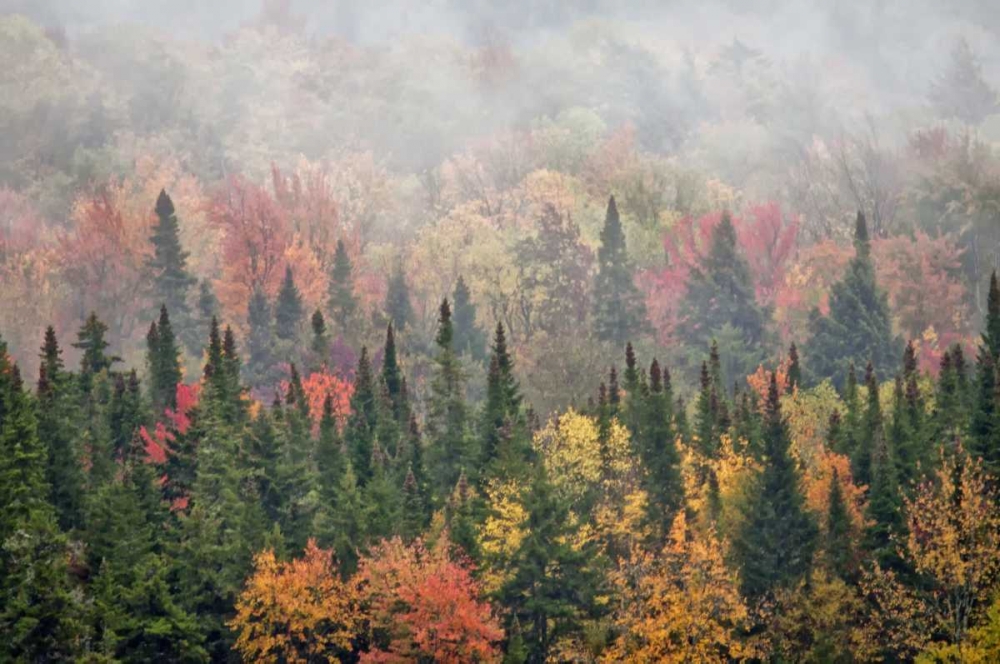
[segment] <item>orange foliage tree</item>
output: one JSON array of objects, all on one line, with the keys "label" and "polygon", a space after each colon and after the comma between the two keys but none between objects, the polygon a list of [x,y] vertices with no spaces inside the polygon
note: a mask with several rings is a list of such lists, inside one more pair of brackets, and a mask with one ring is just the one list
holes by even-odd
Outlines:
[{"label": "orange foliage tree", "polygon": [[479,582],[473,578],[471,566],[467,562],[454,560],[449,553],[450,545],[445,535],[429,550],[418,540],[407,547],[398,537],[380,543],[361,561],[358,576],[362,595],[371,623],[373,648],[362,656],[362,662],[402,662],[424,660],[455,664],[473,661],[499,661],[500,655],[497,645],[504,634],[489,604],[480,600],[481,590]]},{"label": "orange foliage tree", "polygon": [[357,589],[353,583],[341,581],[330,552],[317,547],[314,540],[309,540],[302,558],[286,562],[278,561],[272,549],[265,550],[256,556],[253,571],[236,603],[236,614],[228,624],[237,635],[235,647],[246,661],[280,661],[294,663],[340,661],[340,656],[351,651],[354,637],[361,631],[363,622]]},{"label": "orange foliage tree", "polygon": [[[302,380],[302,387],[306,394],[313,423],[314,433],[318,432],[318,428],[323,412],[324,402],[328,395],[332,398],[334,413],[339,427],[343,426],[351,412],[350,401],[354,391],[354,386],[352,382],[329,372],[325,369],[313,372]],[[280,388],[283,393],[288,390],[288,381],[283,381]]]}]

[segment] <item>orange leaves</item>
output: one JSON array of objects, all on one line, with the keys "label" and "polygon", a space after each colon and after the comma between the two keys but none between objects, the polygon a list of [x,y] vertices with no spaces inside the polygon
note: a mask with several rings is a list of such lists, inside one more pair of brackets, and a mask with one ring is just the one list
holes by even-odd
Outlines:
[{"label": "orange leaves", "polygon": [[[342,427],[350,413],[350,400],[354,391],[354,384],[324,370],[310,373],[301,383],[308,400],[310,412],[314,422],[314,428],[318,428],[319,422],[322,416],[324,401],[328,395],[332,397],[334,411],[338,426]],[[287,389],[287,383],[281,389]]]},{"label": "orange leaves", "polygon": [[238,634],[235,647],[247,661],[336,662],[340,654],[351,650],[353,639],[359,632],[363,623],[356,584],[341,581],[333,562],[331,552],[317,547],[314,541],[309,540],[302,558],[285,563],[277,560],[272,550],[265,550],[256,556],[253,573],[236,603],[236,615],[228,624]]},{"label": "orange leaves", "polygon": [[825,451],[819,454],[815,468],[808,468],[804,478],[804,492],[808,507],[823,520],[829,514],[829,499],[831,484],[835,475],[840,484],[846,507],[856,534],[860,533],[865,524],[864,513],[865,503],[864,498],[866,487],[855,485],[852,478],[850,460],[847,456]]},{"label": "orange leaves", "polygon": [[478,581],[473,578],[469,564],[453,561],[449,556],[447,538],[443,538],[429,551],[419,540],[408,547],[398,538],[379,543],[361,563],[358,576],[373,629],[387,634],[387,643],[376,643],[371,652],[362,655],[362,661],[377,662],[428,660],[455,664],[472,661],[497,661],[500,653],[496,646],[503,634],[489,604],[479,600],[481,589]]}]

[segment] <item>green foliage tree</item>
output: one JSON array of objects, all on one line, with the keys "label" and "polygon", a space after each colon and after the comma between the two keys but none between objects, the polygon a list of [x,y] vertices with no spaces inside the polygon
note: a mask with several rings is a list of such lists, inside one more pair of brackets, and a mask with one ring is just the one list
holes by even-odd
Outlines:
[{"label": "green foliage tree", "polygon": [[459,355],[467,353],[475,360],[482,361],[486,354],[486,334],[478,325],[476,321],[476,305],[472,300],[470,291],[461,274],[456,281],[453,297],[454,344],[456,351]]},{"label": "green foliage tree", "polygon": [[336,247],[329,285],[329,311],[340,332],[344,333],[348,331],[359,307],[355,294],[353,267],[350,257],[342,240],[338,240]]},{"label": "green foliage tree", "polygon": [[188,252],[184,251],[180,240],[179,225],[172,199],[162,189],[156,201],[155,210],[157,221],[151,239],[154,254],[148,259],[147,266],[152,275],[153,299],[154,303],[171,311],[178,329],[187,346],[193,352],[197,350],[203,337],[197,336],[197,331],[193,323],[188,301],[189,291],[198,282],[187,270]]},{"label": "green foliage tree", "polygon": [[627,342],[647,332],[649,327],[644,300],[634,281],[632,266],[627,253],[625,237],[614,196],[610,196],[604,226],[601,233],[601,246],[598,253],[598,271],[594,284],[594,308],[593,317],[595,334],[598,339],[611,342],[620,348]]},{"label": "green foliage tree", "polygon": [[399,332],[404,332],[407,326],[413,322],[414,314],[410,297],[409,286],[407,282],[402,260],[398,260],[396,263],[388,283],[384,308],[387,318],[392,322],[395,329]]},{"label": "green foliage tree", "polygon": [[275,333],[278,339],[285,341],[294,341],[298,338],[305,313],[301,295],[295,283],[292,269],[289,264],[285,270],[284,278],[277,299],[274,311],[275,321]]}]

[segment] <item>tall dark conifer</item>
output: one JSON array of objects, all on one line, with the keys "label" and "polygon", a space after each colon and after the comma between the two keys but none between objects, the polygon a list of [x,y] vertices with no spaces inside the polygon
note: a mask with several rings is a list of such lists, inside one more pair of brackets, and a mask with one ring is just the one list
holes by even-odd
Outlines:
[{"label": "tall dark conifer", "polygon": [[471,298],[471,293],[463,278],[459,276],[456,282],[453,297],[454,307],[453,311],[454,331],[455,336],[454,341],[456,353],[460,355],[467,353],[475,360],[482,361],[486,354],[486,335],[476,322],[476,307]]},{"label": "tall dark conifer", "polygon": [[275,333],[278,339],[285,341],[296,341],[299,336],[305,313],[301,295],[295,283],[292,269],[289,264],[286,268],[281,288],[278,294],[274,312],[275,316]]},{"label": "tall dark conifer", "polygon": [[338,240],[329,285],[329,310],[333,321],[338,327],[341,333],[347,332],[356,314],[358,305],[354,290],[354,279],[352,262],[344,244],[342,240]]},{"label": "tall dark conifer", "polygon": [[194,326],[188,301],[189,290],[198,282],[187,270],[188,252],[184,251],[180,242],[179,225],[172,200],[162,189],[156,201],[155,210],[157,221],[151,240],[153,247],[153,254],[149,259],[147,265],[152,277],[153,291],[153,300],[157,305],[164,306],[172,313],[181,336],[190,349],[194,350],[198,349],[201,341]]},{"label": "tall dark conifer", "polygon": [[598,252],[598,270],[594,284],[594,330],[598,339],[610,342],[620,348],[627,342],[647,332],[649,328],[643,296],[635,284],[632,264],[628,256],[625,237],[614,196],[610,196],[605,221],[601,234],[601,246]]},{"label": "tall dark conifer", "polygon": [[384,308],[386,317],[392,322],[395,330],[402,333],[415,317],[410,299],[409,287],[407,282],[402,260],[398,260],[390,277],[387,289]]}]

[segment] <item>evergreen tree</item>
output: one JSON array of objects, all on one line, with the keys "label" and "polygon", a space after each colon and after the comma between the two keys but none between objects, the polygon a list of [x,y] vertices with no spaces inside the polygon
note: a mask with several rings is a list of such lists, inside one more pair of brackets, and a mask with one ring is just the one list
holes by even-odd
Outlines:
[{"label": "evergreen tree", "polygon": [[158,323],[152,323],[147,338],[147,365],[149,373],[149,392],[153,411],[157,417],[161,417],[165,408],[172,409],[176,408],[176,389],[182,378],[180,359],[180,353],[166,307],[161,305]]},{"label": "evergreen tree", "polygon": [[424,501],[414,473],[412,467],[408,467],[402,487],[402,494],[401,535],[406,542],[411,542],[422,534],[426,526],[426,515]]},{"label": "evergreen tree", "polygon": [[852,527],[838,472],[834,468],[830,483],[830,488],[828,496],[828,507],[824,535],[824,549],[826,562],[831,572],[840,578],[846,580],[850,578],[853,572]]},{"label": "evergreen tree", "polygon": [[192,354],[199,352],[204,339],[209,335],[210,321],[220,315],[220,305],[209,280],[205,279],[199,283],[199,291],[197,301],[197,322],[195,327],[197,338],[194,346],[187,346]]},{"label": "evergreen tree", "polygon": [[476,307],[471,298],[471,294],[463,278],[459,276],[456,283],[453,295],[453,302],[454,342],[456,353],[460,355],[467,353],[477,361],[483,360],[486,354],[486,333],[476,324]]},{"label": "evergreen tree", "polygon": [[401,503],[400,486],[395,483],[389,469],[387,456],[377,439],[373,446],[371,462],[372,476],[361,491],[364,505],[364,520],[367,535],[373,540],[388,538],[399,533],[401,529]]},{"label": "evergreen tree", "polygon": [[275,333],[278,339],[286,341],[292,341],[297,340],[305,313],[301,296],[294,280],[292,268],[289,264],[286,268],[282,285],[279,291],[275,307]]},{"label": "evergreen tree", "polygon": [[465,398],[464,376],[453,344],[453,327],[449,302],[444,299],[439,310],[439,324],[436,342],[438,348],[431,383],[431,393],[428,404],[427,432],[431,445],[429,451],[432,456],[430,465],[437,497],[447,496],[458,480],[462,468],[475,468],[474,441],[468,430],[468,416]]},{"label": "evergreen tree", "polygon": [[196,331],[191,324],[191,314],[188,302],[189,289],[198,282],[187,270],[188,252],[184,251],[180,242],[179,225],[172,200],[162,189],[156,201],[155,211],[157,222],[152,235],[153,255],[148,259],[147,266],[152,276],[153,290],[153,301],[172,312],[189,348],[197,349],[202,338],[196,337]]},{"label": "evergreen tree", "polygon": [[396,264],[388,283],[385,302],[385,314],[396,330],[403,333],[406,328],[414,319],[414,315],[410,299],[409,288],[401,259]]},{"label": "evergreen tree", "polygon": [[364,501],[351,462],[348,460],[338,486],[334,507],[328,528],[320,530],[320,543],[334,548],[340,567],[341,574],[345,576],[352,574],[356,570],[359,557],[359,550],[367,538]]},{"label": "evergreen tree", "polygon": [[583,622],[598,613],[600,605],[595,601],[600,591],[600,579],[592,566],[595,556],[590,545],[578,548],[571,543],[577,527],[564,500],[560,498],[545,472],[544,464],[538,464],[524,499],[524,507],[527,513],[524,535],[510,564],[511,575],[497,595],[508,612],[510,623],[520,623],[528,653],[526,661],[539,664],[548,660],[552,646],[561,638],[580,634]]},{"label": "evergreen tree", "polygon": [[109,356],[105,352],[109,345],[105,338],[109,328],[92,312],[87,318],[77,334],[77,342],[72,345],[82,351],[80,381],[81,387],[84,393],[88,393],[94,376],[104,370],[110,370],[112,364],[121,360],[115,356]]},{"label": "evergreen tree", "polygon": [[884,425],[879,396],[879,388],[873,365],[870,361],[865,370],[866,404],[863,415],[858,425],[856,440],[856,446],[851,456],[853,477],[861,484],[869,484],[871,480],[871,472],[872,456],[879,441],[885,437]]},{"label": "evergreen tree", "polygon": [[849,364],[870,360],[878,373],[889,374],[898,356],[899,341],[893,336],[887,294],[877,286],[874,267],[870,254],[870,244],[864,214],[858,212],[854,241],[855,253],[842,280],[833,285],[830,296],[829,315],[823,316],[814,308],[810,318],[811,339],[807,348],[808,369],[817,380],[830,377],[838,387],[844,384]]},{"label": "evergreen tree", "polygon": [[648,508],[648,519],[662,539],[668,534],[676,512],[684,504],[684,491],[680,468],[680,456],[675,444],[676,436],[673,426],[673,399],[669,371],[661,371],[658,361],[654,358],[649,371],[649,390],[647,396],[640,439],[641,445],[639,450],[645,471],[643,482],[649,499]]},{"label": "evergreen tree", "polygon": [[321,311],[318,308],[313,314],[310,321],[312,336],[310,346],[310,351],[312,359],[311,364],[313,370],[320,370],[327,361],[329,354],[329,339],[325,319]]},{"label": "evergreen tree", "polygon": [[787,372],[787,379],[786,388],[788,393],[792,393],[796,387],[801,385],[802,375],[798,350],[794,342],[789,346],[788,356],[789,364]]},{"label": "evergreen tree", "polygon": [[1000,290],[995,270],[991,276],[984,329],[976,359],[975,384],[975,398],[970,426],[970,453],[981,458],[986,471],[995,477],[1000,475],[1000,406],[998,390],[997,368],[1000,363]]},{"label": "evergreen tree", "polygon": [[732,544],[734,557],[740,569],[741,590],[747,598],[761,598],[780,588],[791,588],[809,572],[817,535],[817,528],[812,517],[806,509],[799,487],[799,472],[789,451],[790,439],[787,423],[781,413],[776,377],[772,374],[769,388],[765,419],[765,451],[764,468],[754,482],[743,513],[743,518]]},{"label": "evergreen tree", "polygon": [[248,303],[248,323],[249,331],[247,351],[246,378],[251,387],[259,387],[272,383],[275,377],[273,373],[274,361],[274,338],[271,307],[264,292],[259,288],[255,288]]},{"label": "evergreen tree", "polygon": [[643,296],[635,285],[632,265],[628,257],[624,232],[620,220],[614,196],[610,196],[605,221],[601,234],[601,246],[598,252],[598,271],[594,284],[594,329],[598,339],[611,342],[620,348],[628,341],[647,332],[649,328]]},{"label": "evergreen tree", "polygon": [[377,398],[376,387],[366,347],[362,347],[355,375],[354,393],[351,398],[351,412],[347,425],[345,437],[350,458],[359,485],[363,486],[371,477],[371,462],[377,418]]},{"label": "evergreen tree", "polygon": [[477,561],[480,557],[477,535],[478,530],[474,513],[474,496],[464,472],[461,473],[447,505],[447,520],[450,541],[472,560]]},{"label": "evergreen tree", "polygon": [[495,330],[487,376],[486,398],[483,408],[481,429],[482,451],[482,467],[486,468],[499,455],[501,443],[507,427],[522,424],[520,387],[514,374],[513,360],[508,351],[503,323],[498,322]]},{"label": "evergreen tree", "polygon": [[354,291],[353,265],[342,240],[338,240],[329,285],[329,308],[333,321],[338,325],[341,332],[347,332],[356,313],[358,306]]},{"label": "evergreen tree", "polygon": [[82,464],[83,453],[78,444],[78,428],[81,415],[74,398],[72,378],[65,370],[54,328],[47,326],[40,355],[39,376],[37,387],[37,427],[39,439],[47,451],[48,460],[46,478],[51,491],[50,500],[56,511],[60,528],[66,531],[82,526],[84,475]]},{"label": "evergreen tree", "polygon": [[[740,341],[739,346],[746,352],[735,372],[741,376],[752,372],[764,358],[769,340],[767,327],[770,311],[757,304],[750,268],[737,243],[736,233],[727,210],[713,233],[708,255],[691,272],[686,293],[681,306],[682,323],[679,328],[680,338],[685,339],[692,350],[699,351],[711,340],[735,335]],[[732,330],[724,330],[728,325]]]},{"label": "evergreen tree", "polygon": [[387,391],[388,396],[391,402],[393,419],[399,423],[405,423],[409,416],[405,383],[397,357],[395,338],[393,327],[391,321],[387,326],[381,373],[381,377]]},{"label": "evergreen tree", "polygon": [[905,567],[898,553],[898,544],[896,540],[904,531],[904,518],[895,460],[888,439],[878,430],[872,443],[871,472],[867,512],[869,524],[865,534],[865,549],[872,555],[882,568],[903,571]]}]

